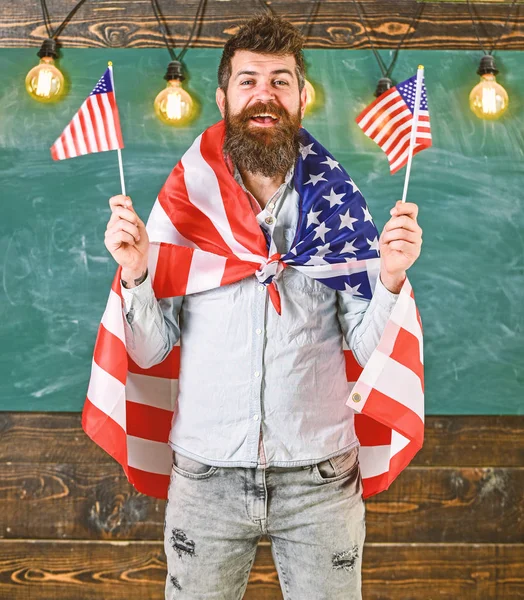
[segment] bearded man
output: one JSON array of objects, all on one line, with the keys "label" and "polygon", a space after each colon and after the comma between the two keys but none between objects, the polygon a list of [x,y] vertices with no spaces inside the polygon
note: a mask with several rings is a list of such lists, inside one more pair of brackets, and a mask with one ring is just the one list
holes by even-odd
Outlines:
[{"label": "bearded man", "polygon": [[[195,599],[237,600],[242,599],[261,535],[268,535],[284,598],[299,600],[361,599],[361,572],[365,534],[365,509],[353,412],[345,403],[350,390],[345,371],[343,341],[364,366],[378,344],[407,272],[420,254],[422,232],[417,222],[417,205],[397,203],[377,243],[368,239],[361,250],[377,257],[380,245],[380,272],[368,298],[362,282],[335,289],[297,268],[279,268],[271,273],[278,282],[278,295],[261,274],[233,278],[211,289],[156,299],[148,270],[149,236],[129,197],[120,195],[110,198],[111,215],[104,244],[120,266],[127,351],[144,370],[161,363],[179,341],[181,345],[179,385],[176,410],[169,437],[173,462],[164,526],[165,553],[167,557],[166,600]],[[291,24],[269,15],[250,20],[226,43],[219,68],[216,102],[224,120],[207,130],[223,142],[215,157],[189,169],[187,160],[177,167],[179,185],[196,186],[204,170],[224,166],[220,190],[225,199],[235,198],[231,220],[237,212],[253,222],[275,258],[263,267],[275,266],[281,257],[300,246],[297,231],[315,232],[323,241],[327,230],[320,210],[301,214],[303,199],[325,198],[335,210],[351,182],[331,155],[319,156],[321,146],[310,140],[301,125],[307,101],[301,35]],[[342,187],[323,187],[321,174],[303,176],[304,157],[322,160]],[[358,222],[375,227],[364,203],[361,214],[341,213],[336,217],[341,230],[351,234]],[[178,212],[165,204],[163,209],[179,230],[204,229],[220,220],[219,211],[203,225],[196,217],[177,224]],[[346,265],[358,251],[357,243],[347,242],[334,261]],[[304,264],[321,265],[327,261],[329,243],[324,245]],[[168,270],[177,273],[183,266],[173,261]],[[163,196],[178,192],[171,186]],[[249,235],[241,243],[250,245]]]}]

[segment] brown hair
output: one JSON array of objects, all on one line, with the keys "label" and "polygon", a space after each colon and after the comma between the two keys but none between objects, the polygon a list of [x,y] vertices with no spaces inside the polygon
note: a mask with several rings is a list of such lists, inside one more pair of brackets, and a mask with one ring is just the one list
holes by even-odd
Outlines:
[{"label": "brown hair", "polygon": [[289,22],[273,15],[266,14],[257,16],[244,23],[236,34],[231,37],[225,44],[218,71],[218,82],[221,89],[226,92],[231,73],[231,61],[234,54],[237,50],[244,50],[266,54],[284,55],[292,54],[296,62],[296,73],[300,92],[303,88],[305,81],[305,68],[302,48],[304,43],[304,39],[300,31]]}]

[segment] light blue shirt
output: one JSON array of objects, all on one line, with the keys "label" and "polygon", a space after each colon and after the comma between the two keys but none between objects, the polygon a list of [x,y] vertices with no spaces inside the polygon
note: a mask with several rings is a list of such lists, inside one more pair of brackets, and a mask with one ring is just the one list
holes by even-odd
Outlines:
[{"label": "light blue shirt", "polygon": [[[209,465],[251,467],[287,467],[313,464],[344,452],[359,444],[354,427],[354,410],[345,404],[351,389],[346,376],[343,339],[354,353],[359,364],[364,366],[377,345],[398,296],[388,291],[378,278],[371,301],[343,292],[334,290],[292,268],[282,270],[277,280],[281,301],[281,316],[276,313],[265,286],[259,284],[254,275],[228,285],[190,295],[156,300],[149,275],[141,285],[130,289],[123,288],[126,342],[129,354],[140,367],[147,368],[162,361],[180,338],[181,356],[178,398],[169,439],[170,446],[180,454]],[[293,186],[292,169],[284,182],[262,210],[254,198],[248,194],[259,223],[274,239],[278,253],[288,253],[294,237],[299,214],[299,197]],[[244,188],[240,175],[236,170],[235,177]]]}]

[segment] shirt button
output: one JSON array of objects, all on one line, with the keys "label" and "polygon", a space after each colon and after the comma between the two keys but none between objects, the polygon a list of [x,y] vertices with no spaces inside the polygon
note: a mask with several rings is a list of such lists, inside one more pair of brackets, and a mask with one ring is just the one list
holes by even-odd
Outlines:
[{"label": "shirt button", "polygon": [[259,419],[259,415],[254,415],[253,418],[253,420],[257,421]]},{"label": "shirt button", "polygon": [[275,219],[271,216],[269,216],[265,218],[265,220],[266,224],[270,225],[273,224]]},{"label": "shirt button", "polygon": [[255,377],[259,377],[260,376],[260,372],[259,371],[255,371],[254,374]]},{"label": "shirt button", "polygon": [[263,292],[265,290],[265,286],[263,285],[259,285],[258,288],[259,291]]},{"label": "shirt button", "polygon": [[267,207],[271,212],[274,209],[275,205],[273,202],[272,202],[267,205]]},{"label": "shirt button", "polygon": [[259,335],[261,335],[262,331],[262,329],[258,328],[256,330],[256,334]]}]

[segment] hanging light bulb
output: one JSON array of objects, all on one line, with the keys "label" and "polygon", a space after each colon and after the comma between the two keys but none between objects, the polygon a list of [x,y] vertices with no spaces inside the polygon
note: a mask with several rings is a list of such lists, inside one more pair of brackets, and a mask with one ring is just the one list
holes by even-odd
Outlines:
[{"label": "hanging light bulb", "polygon": [[382,94],[393,86],[392,80],[388,77],[383,77],[379,79],[379,80],[374,94],[377,98],[382,95]]},{"label": "hanging light bulb", "polygon": [[507,92],[496,80],[495,75],[499,72],[496,68],[495,62],[493,56],[489,54],[485,54],[482,58],[477,72],[481,77],[480,82],[472,90],[469,97],[470,107],[477,117],[484,119],[494,120],[499,118],[507,109],[509,100]]},{"label": "hanging light bulb", "polygon": [[39,52],[37,54],[41,59],[39,64],[30,70],[26,77],[25,82],[26,89],[32,98],[41,102],[53,102],[58,100],[63,96],[64,90],[64,77],[58,68],[54,65],[54,61],[57,57],[56,44],[54,39],[49,38],[43,42]]},{"label": "hanging light bulb", "polygon": [[164,77],[167,81],[167,87],[159,93],[155,99],[154,104],[155,111],[159,119],[164,123],[175,126],[179,126],[184,125],[192,119],[194,113],[193,109],[194,105],[193,101],[189,93],[182,88],[182,81],[186,78],[183,74],[182,66],[179,61],[174,60],[169,63],[166,73]]},{"label": "hanging light bulb", "polygon": [[305,83],[304,85],[307,91],[307,96],[305,113],[310,112],[313,107],[314,107],[316,99],[316,93],[314,87],[308,79],[305,79]]}]

